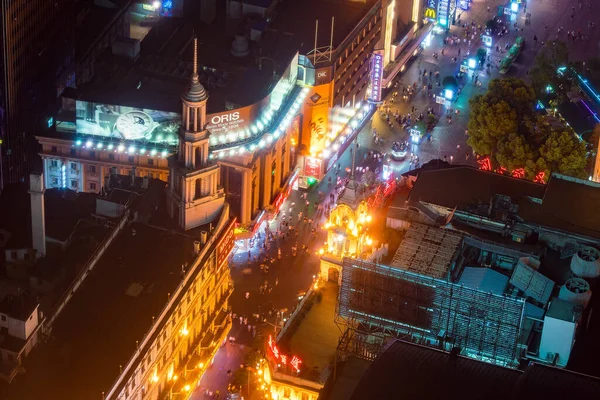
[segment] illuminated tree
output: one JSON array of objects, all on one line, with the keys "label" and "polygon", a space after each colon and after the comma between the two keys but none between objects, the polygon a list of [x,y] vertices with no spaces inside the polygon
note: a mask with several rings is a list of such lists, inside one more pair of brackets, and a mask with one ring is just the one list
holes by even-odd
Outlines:
[{"label": "illuminated tree", "polygon": [[545,117],[534,113],[535,96],[532,89],[521,80],[513,79],[505,80],[493,80],[490,84],[488,92],[473,98],[470,103],[471,111],[468,129],[469,136],[468,143],[477,154],[490,157],[491,169],[504,171],[509,174],[516,170],[523,171],[526,178],[533,179],[542,171],[547,177],[552,171],[578,177],[585,177],[586,155],[585,143],[581,142],[571,128],[553,130]]}]

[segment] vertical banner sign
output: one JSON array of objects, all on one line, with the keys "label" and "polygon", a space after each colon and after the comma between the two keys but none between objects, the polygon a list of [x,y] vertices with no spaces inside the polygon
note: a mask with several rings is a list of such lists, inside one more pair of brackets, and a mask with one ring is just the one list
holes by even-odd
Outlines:
[{"label": "vertical banner sign", "polygon": [[368,100],[375,102],[381,102],[381,88],[383,73],[383,54],[379,53],[374,53],[371,55],[370,72],[370,85],[371,91]]},{"label": "vertical banner sign", "polygon": [[445,27],[449,27],[449,22],[448,20],[450,8],[450,0],[439,0],[438,9],[438,21],[440,25]]},{"label": "vertical banner sign", "polygon": [[217,270],[220,270],[224,263],[228,258],[233,248],[234,244],[234,223],[231,223],[226,229],[219,241],[217,245]]},{"label": "vertical banner sign", "polygon": [[427,0],[427,6],[425,10],[424,17],[426,19],[433,21],[435,21],[437,16],[438,2],[438,0]]}]

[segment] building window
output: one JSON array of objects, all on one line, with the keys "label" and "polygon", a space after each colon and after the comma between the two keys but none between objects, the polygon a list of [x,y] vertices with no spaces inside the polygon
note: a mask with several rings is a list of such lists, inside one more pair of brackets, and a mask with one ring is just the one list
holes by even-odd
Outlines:
[{"label": "building window", "polygon": [[90,151],[90,158],[95,158],[96,156],[96,152],[94,151]]},{"label": "building window", "polygon": [[150,158],[148,160],[148,165],[154,165],[154,160]]},{"label": "building window", "polygon": [[18,253],[16,251],[12,251],[11,253],[11,257],[14,261],[15,260],[18,258]]},{"label": "building window", "polygon": [[59,182],[58,178],[54,177],[53,179],[52,177],[52,184],[53,186],[57,186],[59,183]]},{"label": "building window", "polygon": [[76,156],[77,154],[77,150],[75,148],[71,148],[70,151],[71,156]]},{"label": "building window", "polygon": [[53,153],[57,153],[57,148],[56,146],[52,146],[51,148],[51,152]]},{"label": "building window", "polygon": [[77,169],[77,164],[75,163],[70,163],[70,169],[74,171],[78,170]]},{"label": "building window", "polygon": [[50,166],[53,167],[58,167],[58,160],[51,160],[50,162]]},{"label": "building window", "polygon": [[113,160],[114,162],[115,158],[115,155],[111,153],[110,155],[109,153],[109,160]]},{"label": "building window", "polygon": [[94,165],[89,165],[88,168],[88,172],[95,173],[96,171],[96,166]]},{"label": "building window", "polygon": [[96,184],[95,182],[90,182],[89,186],[90,188],[90,190],[96,190],[97,185]]},{"label": "building window", "polygon": [[74,190],[75,189],[78,187],[78,181],[76,180],[71,180],[71,186]]},{"label": "building window", "polygon": [[1,315],[1,319],[4,323],[6,320],[7,319],[5,315]]},{"label": "building window", "polygon": [[134,163],[134,156],[129,156],[128,159],[129,163]]}]

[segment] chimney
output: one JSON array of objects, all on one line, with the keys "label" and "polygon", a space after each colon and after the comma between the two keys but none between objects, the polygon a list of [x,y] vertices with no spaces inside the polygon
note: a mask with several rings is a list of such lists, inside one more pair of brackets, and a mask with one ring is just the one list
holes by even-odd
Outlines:
[{"label": "chimney", "polygon": [[46,255],[45,222],[44,197],[45,190],[44,179],[43,173],[32,173],[30,176],[30,189],[29,189],[31,209],[32,246],[36,251],[36,257],[42,257]]}]

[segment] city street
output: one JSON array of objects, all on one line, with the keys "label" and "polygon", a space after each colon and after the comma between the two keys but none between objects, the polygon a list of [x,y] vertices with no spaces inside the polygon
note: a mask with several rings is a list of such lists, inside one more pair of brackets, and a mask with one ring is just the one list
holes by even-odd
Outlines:
[{"label": "city street", "polygon": [[[598,52],[598,28],[588,29],[590,15],[588,2],[584,2],[580,9],[576,0],[532,0],[527,5],[526,12],[519,11],[516,21],[506,25],[510,32],[502,37],[494,36],[489,62],[491,66],[489,74],[485,68],[478,73],[479,88],[471,73],[460,80],[461,93],[452,104],[451,123],[446,117],[449,111],[447,107],[436,104],[432,94],[441,94],[436,82],[447,76],[455,76],[462,60],[469,51],[472,57],[483,45],[479,39],[479,32],[472,41],[465,39],[464,27],[452,26],[448,34],[440,33],[433,35],[431,45],[409,63],[405,72],[397,77],[398,89],[389,89],[380,110],[358,135],[357,165],[381,170],[381,166],[366,155],[372,151],[389,154],[393,141],[409,141],[409,134],[395,122],[390,126],[381,113],[389,107],[389,115],[426,114],[429,108],[440,118],[431,134],[431,142],[424,138],[410,149],[418,158],[418,164],[410,162],[410,155],[403,161],[394,161],[395,173],[402,173],[434,159],[441,159],[456,164],[478,165],[466,142],[470,97],[485,91],[490,80],[501,76],[496,66],[506,52],[506,44],[512,44],[517,36],[523,36],[527,43],[516,62],[505,76],[525,78],[534,61],[535,55],[542,41],[564,39],[565,33],[557,33],[557,28],[585,30],[590,39],[569,43],[570,60],[582,60]],[[317,204],[326,209],[330,202],[329,194],[333,192],[338,174],[335,167],[319,183],[307,191],[292,191],[276,220],[269,223],[269,231],[278,238],[265,242],[265,231],[261,232],[250,252],[240,250],[236,252],[230,265],[235,288],[230,303],[234,317],[234,325],[230,335],[236,339],[236,346],[227,344],[218,352],[213,365],[205,374],[191,398],[204,400],[206,391],[225,393],[230,379],[226,371],[239,367],[250,347],[259,346],[265,335],[272,333],[282,318],[289,316],[319,271],[319,259],[316,253],[325,239],[325,232],[320,227],[325,219],[324,212],[318,212]],[[506,3],[496,0],[474,0],[470,11],[458,11],[462,24],[482,26],[495,15],[498,6]],[[341,166],[340,177],[347,177],[345,169],[351,165],[351,151],[346,151],[339,161]],[[407,101],[402,100],[402,86],[417,84],[415,94]],[[444,46],[444,37],[460,38],[460,44]],[[429,96],[423,86],[430,82],[433,87]],[[283,225],[284,219],[294,227],[293,232]],[[439,78],[429,77],[429,71],[439,72]],[[374,129],[381,141],[375,143],[373,135]],[[530,24],[526,22],[526,14],[531,13]],[[319,202],[319,191],[324,193],[323,201]],[[297,246],[297,255],[292,255],[293,246]],[[399,92],[392,104],[393,91]],[[540,44],[533,43],[534,34]],[[427,74],[424,82],[423,73],[426,69]]]}]

